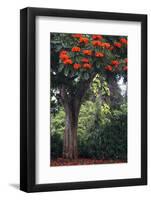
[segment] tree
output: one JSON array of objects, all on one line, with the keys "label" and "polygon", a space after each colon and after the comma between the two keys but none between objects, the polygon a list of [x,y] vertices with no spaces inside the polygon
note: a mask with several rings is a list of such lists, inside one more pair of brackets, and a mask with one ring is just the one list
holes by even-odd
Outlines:
[{"label": "tree", "polygon": [[126,82],[127,78],[127,41],[126,37],[122,36],[103,36],[99,35],[77,34],[51,33],[51,86],[52,90],[59,91],[55,94],[57,100],[63,105],[65,112],[65,128],[64,132],[63,153],[63,158],[75,159],[78,157],[77,140],[78,117],[81,105],[87,92],[90,87],[92,82],[97,75],[102,75],[98,77],[103,77],[109,82],[110,78],[117,79],[122,76]]}]

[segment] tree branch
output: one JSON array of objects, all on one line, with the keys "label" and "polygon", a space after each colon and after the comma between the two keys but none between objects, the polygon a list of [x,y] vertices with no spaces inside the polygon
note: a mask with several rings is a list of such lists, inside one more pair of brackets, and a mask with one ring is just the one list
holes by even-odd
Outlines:
[{"label": "tree branch", "polygon": [[61,100],[64,106],[65,102],[69,101],[68,100],[68,96],[66,90],[65,91],[65,86],[63,84],[60,89],[60,94]]},{"label": "tree branch", "polygon": [[79,85],[80,86],[77,90],[75,94],[76,97],[79,98],[80,102],[89,88],[92,81],[96,75],[98,73],[94,72],[94,74],[93,72],[91,76],[88,80],[82,81],[80,82]]}]

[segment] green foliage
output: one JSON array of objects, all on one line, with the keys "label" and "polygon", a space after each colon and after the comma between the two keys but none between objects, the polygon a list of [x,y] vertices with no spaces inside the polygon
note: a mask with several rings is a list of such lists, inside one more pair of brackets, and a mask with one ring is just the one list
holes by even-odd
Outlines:
[{"label": "green foliage", "polygon": [[61,136],[59,134],[55,133],[55,134],[51,136],[51,158],[54,159],[60,157],[62,154],[63,145],[63,141]]},{"label": "green foliage", "polygon": [[110,90],[107,82],[104,77],[100,74],[97,74],[94,78],[91,84],[89,89],[86,93],[84,100],[83,98],[84,102],[86,100],[94,101],[92,102],[96,101],[97,98],[100,98],[101,101],[104,102],[106,98],[110,98]]},{"label": "green foliage", "polygon": [[[94,102],[90,101],[86,101],[81,107],[79,116],[78,129],[78,143],[79,157],[90,158],[102,159],[125,160],[127,159],[127,108],[126,104],[120,106],[119,110],[111,110],[108,104],[104,103],[101,106],[99,101]],[[62,108],[59,112],[52,120],[51,138],[52,150],[51,148],[53,158],[60,157],[62,156],[63,132],[64,134],[64,116],[65,114]]]},{"label": "green foliage", "polygon": [[63,145],[63,136],[65,124],[65,114],[62,108],[61,108],[58,113],[54,116],[52,116],[51,121],[51,156],[52,158],[56,158],[62,155]]},{"label": "green foliage", "polygon": [[56,116],[52,116],[51,121],[51,134],[52,136],[56,134],[56,133],[62,137],[63,137],[62,135],[64,131],[65,123],[65,113],[63,109],[64,108],[60,108],[60,110]]},{"label": "green foliage", "polygon": [[125,105],[118,110],[111,111],[108,105],[106,104],[103,105],[99,107],[98,103],[97,102],[95,109],[95,114],[87,124],[87,129],[80,133],[78,130],[78,134],[80,155],[82,157],[94,158],[99,159],[115,159],[126,160],[127,158],[127,115],[124,109],[125,109]]},{"label": "green foliage", "polygon": [[[112,49],[101,46],[94,46],[93,44],[94,40],[91,34],[82,34],[82,38],[83,37],[88,39],[88,43],[80,43],[78,38],[74,38],[72,35],[74,34],[60,33],[51,33],[51,64],[52,82],[55,76],[55,86],[59,86],[64,84],[71,89],[75,90],[76,85],[78,88],[80,87],[76,84],[82,80],[89,80],[89,79],[93,73],[100,74],[100,73],[105,76],[108,74],[112,74],[113,77],[117,75],[124,77],[125,81],[127,78],[127,72],[122,70],[126,64],[124,60],[127,56],[127,45],[123,45],[119,48],[114,47],[114,43],[118,41],[123,37],[126,39],[128,38],[124,36],[111,36],[106,35],[100,40],[102,43],[106,43],[113,47],[113,51]],[[63,59],[62,61],[59,57],[61,51],[66,51],[72,63],[65,64]],[[105,70],[105,66],[110,65],[112,60],[118,60],[119,62],[118,68],[112,66],[112,72]],[[84,69],[82,59],[85,58],[89,60],[90,68],[85,68]],[[89,50],[93,53],[90,55],[85,55],[82,50]],[[104,57],[97,57],[94,55],[98,52],[104,53]],[[73,52],[72,49],[74,47],[79,47],[81,51],[77,52]],[[75,63],[78,63],[82,66],[75,70],[74,65]],[[70,83],[72,79],[72,84]]]}]

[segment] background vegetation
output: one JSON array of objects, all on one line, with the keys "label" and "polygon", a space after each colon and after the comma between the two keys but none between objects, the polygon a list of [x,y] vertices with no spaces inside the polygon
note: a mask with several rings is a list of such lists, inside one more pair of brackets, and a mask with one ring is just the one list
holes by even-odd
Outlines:
[{"label": "background vegetation", "polygon": [[[114,102],[114,105],[110,106],[110,104],[102,100],[102,99],[98,93],[97,97],[94,92],[99,88],[95,85],[96,81],[94,80],[91,88],[88,92],[86,97],[86,101],[82,105],[80,111],[78,123],[78,145],[79,157],[83,158],[87,158],[111,160],[120,160],[127,161],[127,112],[126,93],[121,95],[122,91],[120,89],[120,98],[120,102]],[[61,105],[56,107],[55,103],[52,103],[52,108],[54,105],[57,110],[53,111],[51,120],[51,152],[52,160],[62,156],[63,142],[63,138],[65,123],[65,114],[64,109]],[[110,90],[106,85],[106,92],[104,92],[104,99],[109,97]],[[104,91],[100,91],[102,95]],[[117,90],[117,88],[114,89]]]}]

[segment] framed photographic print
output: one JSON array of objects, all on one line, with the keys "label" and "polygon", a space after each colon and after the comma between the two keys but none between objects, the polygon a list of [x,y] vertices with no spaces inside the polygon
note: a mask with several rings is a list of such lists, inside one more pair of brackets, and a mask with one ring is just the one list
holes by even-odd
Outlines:
[{"label": "framed photographic print", "polygon": [[21,10],[20,15],[20,116],[20,189],[27,192],[33,192],[78,189],[82,189],[139,185],[147,185],[147,15],[135,14],[114,13],[87,11],[53,9],[41,8],[26,8]]}]

